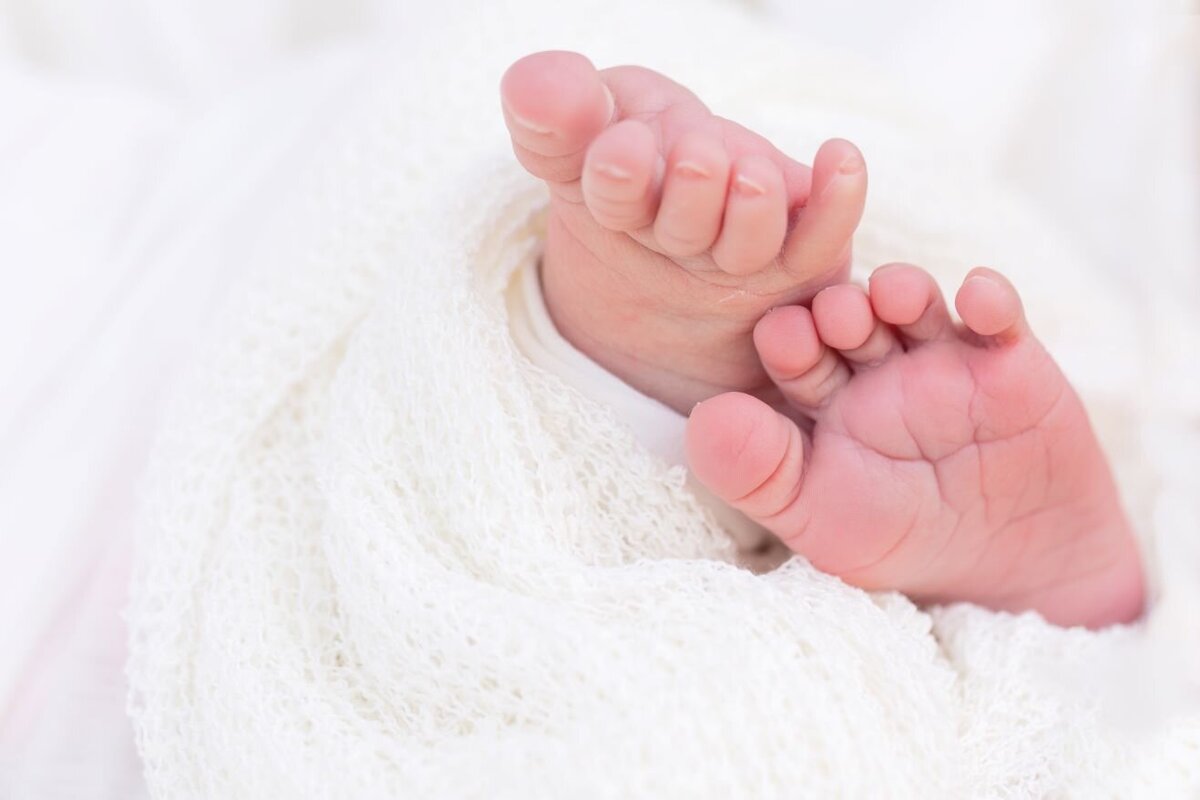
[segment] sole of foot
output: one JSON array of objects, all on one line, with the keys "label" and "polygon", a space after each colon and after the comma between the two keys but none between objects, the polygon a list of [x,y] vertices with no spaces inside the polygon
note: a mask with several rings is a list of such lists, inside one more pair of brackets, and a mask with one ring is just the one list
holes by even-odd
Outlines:
[{"label": "sole of foot", "polygon": [[900,590],[923,602],[969,601],[1004,611],[1035,610],[1055,624],[1097,627],[1131,621],[1141,614],[1144,590],[1140,556],[1110,471],[1078,395],[1027,325],[1018,293],[1001,274],[983,268],[970,272],[954,299],[961,323],[955,323],[933,278],[917,267],[897,263],[876,270],[867,290],[846,283],[820,291],[809,308],[789,305],[766,314],[753,333],[765,369],[789,405],[785,414],[745,393],[726,393],[696,407],[689,418],[687,447],[692,471],[718,496],[762,524],[818,567],[862,588]]}]

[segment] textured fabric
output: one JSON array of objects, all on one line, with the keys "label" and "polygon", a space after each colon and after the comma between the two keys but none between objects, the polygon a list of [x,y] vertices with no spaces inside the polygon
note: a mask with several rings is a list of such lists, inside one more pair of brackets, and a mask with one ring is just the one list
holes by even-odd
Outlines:
[{"label": "textured fabric", "polygon": [[[640,446],[669,466],[684,467],[686,463],[684,442],[686,417],[626,384],[578,350],[559,334],[545,305],[537,261],[529,260],[515,271],[505,295],[509,329],[519,350],[534,365],[558,377],[580,394],[605,405],[626,427]],[[787,550],[777,538],[719,499],[689,474],[687,487],[704,505],[735,543],[738,564],[760,571],[776,567],[787,558]]]},{"label": "textured fabric", "polygon": [[[1141,364],[1129,354],[1137,319],[1015,200],[989,190],[964,155],[936,143],[900,99],[824,54],[798,53],[734,9],[686,4],[595,3],[564,21],[548,3],[524,2],[521,18],[553,20],[555,31],[537,30],[482,2],[405,53],[369,66],[333,145],[320,149],[301,189],[280,197],[244,263],[253,276],[226,313],[198,368],[180,388],[156,456],[130,609],[132,712],[151,794],[166,797],[376,797],[879,796],[1094,796],[1099,785],[1116,795],[1175,796],[1200,791],[1197,630],[1188,615],[1197,559],[1180,545],[1196,538],[1196,476],[1167,478],[1149,464],[1186,460],[1186,429],[1155,395],[1135,395]],[[860,141],[875,169],[874,195],[857,253],[862,266],[902,258],[927,265],[949,283],[984,258],[1025,288],[1032,319],[1086,394],[1119,465],[1139,524],[1176,569],[1155,570],[1162,594],[1146,625],[1091,634],[964,606],[922,612],[900,596],[855,591],[795,559],[762,576],[736,566],[731,539],[687,487],[684,472],[646,451],[610,409],[523,357],[509,332],[504,293],[513,273],[537,259],[546,194],[514,165],[495,107],[495,78],[515,56],[551,45],[583,50],[604,64],[643,59],[694,88],[720,112],[765,132],[786,151],[805,154],[834,132]],[[686,9],[698,34],[664,43],[661,36]]]}]

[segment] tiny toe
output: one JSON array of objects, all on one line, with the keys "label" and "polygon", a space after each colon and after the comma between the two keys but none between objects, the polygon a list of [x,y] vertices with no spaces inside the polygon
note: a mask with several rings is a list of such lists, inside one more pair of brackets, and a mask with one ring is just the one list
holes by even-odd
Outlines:
[{"label": "tiny toe", "polygon": [[655,239],[664,253],[676,257],[687,257],[702,253],[711,247],[720,229],[728,183],[730,163],[723,144],[715,138],[699,132],[692,132],[683,136],[672,150],[667,161],[661,200],[654,226]]},{"label": "tiny toe", "polygon": [[653,221],[657,202],[656,177],[658,156],[655,135],[643,122],[625,120],[610,127],[601,133],[587,151],[581,183],[584,200],[594,219],[601,225],[612,230],[631,231],[645,227]]},{"label": "tiny toe", "polygon": [[946,338],[952,335],[953,325],[940,290],[933,278],[924,269],[908,264],[896,263],[879,267],[871,276],[869,282],[870,301],[877,318],[896,327],[905,340],[912,344]]},{"label": "tiny toe", "polygon": [[590,61],[578,53],[562,51],[547,51],[526,56],[509,67],[501,81],[501,96],[504,115],[518,160],[535,176],[553,182],[575,181],[580,175],[586,146],[612,120],[614,113],[613,96]]},{"label": "tiny toe", "polygon": [[786,189],[780,169],[766,156],[750,155],[741,158],[733,165],[721,231],[712,251],[713,259],[723,271],[736,275],[747,275],[759,271],[775,260],[783,243],[788,223]]},{"label": "tiny toe", "polygon": [[803,435],[796,424],[757,399],[740,393],[727,393],[697,404],[690,415],[686,433],[686,449],[690,468],[697,478],[721,499],[769,528],[784,515],[792,516],[798,504],[804,476],[805,444]]},{"label": "tiny toe", "polygon": [[861,219],[865,203],[867,184],[867,171],[863,156],[855,146],[847,141],[835,139],[823,144],[814,160],[811,191],[783,248],[783,262],[789,272],[801,280],[808,281],[830,274],[844,267],[849,261],[853,234]]},{"label": "tiny toe", "polygon": [[883,360],[898,348],[898,341],[890,328],[875,316],[867,295],[860,287],[850,284],[839,284],[823,290],[814,297],[812,314],[820,338],[829,346],[838,350],[852,367],[873,365]]},{"label": "tiny toe", "polygon": [[789,403],[801,411],[814,413],[822,409],[850,377],[849,369],[841,357],[821,341],[809,310],[799,306],[784,306],[768,312],[756,325],[753,336],[756,350],[769,376]]},{"label": "tiny toe", "polygon": [[1027,330],[1022,305],[1018,294],[1009,281],[998,272],[985,268],[976,268],[970,272],[960,288],[956,298],[956,308],[966,327],[977,335],[990,338],[999,343],[1006,343],[1021,337]]}]

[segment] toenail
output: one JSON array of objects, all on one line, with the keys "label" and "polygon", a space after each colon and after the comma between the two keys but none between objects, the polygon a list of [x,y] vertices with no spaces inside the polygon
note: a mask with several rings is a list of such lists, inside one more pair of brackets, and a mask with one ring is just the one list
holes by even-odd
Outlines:
[{"label": "toenail", "polygon": [[607,111],[605,117],[606,123],[611,122],[615,112],[615,99],[610,89],[606,85],[602,84],[607,106]]},{"label": "toenail", "polygon": [[998,298],[1004,296],[1007,292],[1007,286],[1002,280],[993,275],[982,273],[969,274],[963,282],[962,287],[964,288],[973,284],[986,292],[989,297],[994,298]]},{"label": "toenail", "polygon": [[856,154],[848,157],[841,163],[838,170],[840,174],[847,175],[857,174],[863,170],[865,166],[862,157]]},{"label": "toenail", "polygon": [[701,165],[692,161],[680,161],[675,165],[674,170],[680,176],[691,178],[706,178],[710,177],[710,173]]},{"label": "toenail", "polygon": [[628,180],[632,177],[632,173],[620,167],[611,164],[603,163],[597,163],[592,166],[592,171],[602,176],[613,180],[624,181]]},{"label": "toenail", "polygon": [[740,174],[735,177],[734,184],[735,188],[742,194],[752,196],[761,196],[766,194],[766,188],[745,176]]},{"label": "toenail", "polygon": [[970,283],[975,283],[994,288],[1003,288],[1002,284],[989,275],[981,273],[976,273],[968,277],[963,283],[964,286]]},{"label": "toenail", "polygon": [[540,126],[521,116],[509,109],[509,115],[513,122],[529,132],[544,136],[554,134],[552,129]]}]

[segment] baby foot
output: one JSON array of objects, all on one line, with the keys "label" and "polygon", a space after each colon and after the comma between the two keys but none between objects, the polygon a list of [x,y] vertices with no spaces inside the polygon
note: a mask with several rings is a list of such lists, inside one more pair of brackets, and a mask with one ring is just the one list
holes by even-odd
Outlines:
[{"label": "baby foot", "polygon": [[501,85],[504,114],[519,162],[550,187],[551,203],[541,278],[547,307],[561,334],[580,350],[637,389],[685,412],[697,401],[732,388],[753,393],[772,387],[753,349],[753,327],[769,307],[807,300],[821,287],[845,279],[852,235],[861,217],[866,189],[866,167],[856,147],[838,139],[825,143],[810,168],[791,160],[760,136],[710,112],[691,91],[648,69],[626,66],[599,71],[583,56],[567,52],[544,52],[523,58],[507,70]]},{"label": "baby foot", "polygon": [[731,392],[697,406],[689,419],[687,446],[692,471],[717,495],[765,526],[818,567],[860,587],[898,589],[923,602],[971,601],[1000,610],[1035,610],[1056,624],[1097,626],[1130,621],[1142,612],[1143,584],[1138,552],[1109,469],[1080,400],[1026,324],[1018,295],[1004,277],[986,268],[972,271],[955,298],[963,326],[953,324],[933,278],[914,266],[896,264],[875,271],[867,292],[844,283],[817,294],[810,310],[793,305],[767,313],[753,333],[766,370],[793,407],[805,413],[800,425],[751,396]]}]

